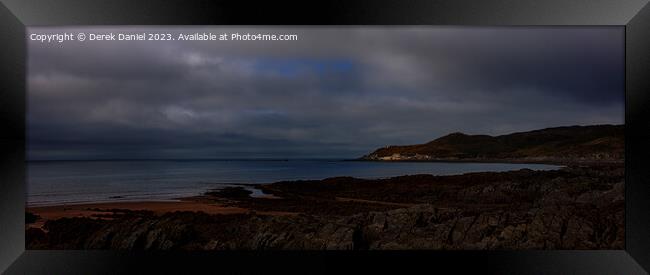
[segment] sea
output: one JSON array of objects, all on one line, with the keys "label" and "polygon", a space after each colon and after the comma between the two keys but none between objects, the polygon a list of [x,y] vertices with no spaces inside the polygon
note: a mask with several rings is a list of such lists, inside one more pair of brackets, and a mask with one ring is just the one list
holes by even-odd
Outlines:
[{"label": "sea", "polygon": [[382,162],[338,160],[334,159],[280,160],[242,159],[238,160],[109,160],[81,161],[27,161],[27,206],[37,206],[102,202],[131,201],[165,201],[202,194],[207,191],[232,186],[242,186],[252,191],[252,196],[260,196],[264,195],[253,185],[282,181],[301,180],[315,180],[343,176],[371,179],[420,174],[449,175],[476,172],[517,170],[526,168],[536,170],[557,170],[561,166],[540,164],[433,162]]}]

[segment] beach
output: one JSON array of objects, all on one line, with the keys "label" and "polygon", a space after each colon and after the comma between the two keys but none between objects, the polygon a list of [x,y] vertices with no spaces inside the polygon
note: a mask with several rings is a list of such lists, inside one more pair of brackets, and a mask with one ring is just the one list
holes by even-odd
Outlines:
[{"label": "beach", "polygon": [[31,207],[26,210],[41,217],[27,227],[27,247],[33,249],[170,249],[193,250],[234,249],[622,249],[624,241],[624,167],[620,165],[606,166],[573,166],[551,171],[537,171],[526,169],[504,172],[483,172],[444,176],[414,175],[371,180],[348,177],[338,177],[321,180],[284,181],[256,186],[267,197],[250,197],[251,191],[241,187],[230,187],[217,190],[207,190],[203,195],[186,197],[178,201],[123,202]]},{"label": "beach", "polygon": [[125,211],[151,211],[153,214],[160,215],[171,212],[180,211],[184,211],[203,212],[209,214],[223,214],[246,213],[246,209],[235,207],[226,207],[218,204],[187,200],[181,200],[177,201],[146,201],[124,202],[92,203],[87,203],[63,205],[28,207],[25,211],[38,215],[41,219],[34,223],[27,226],[41,228],[45,222],[51,220],[56,220],[62,218],[100,218],[114,214],[116,210]]}]

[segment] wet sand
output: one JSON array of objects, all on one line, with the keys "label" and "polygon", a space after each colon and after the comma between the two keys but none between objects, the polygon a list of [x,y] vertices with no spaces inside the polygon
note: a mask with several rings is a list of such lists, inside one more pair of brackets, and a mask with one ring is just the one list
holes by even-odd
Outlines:
[{"label": "wet sand", "polygon": [[29,226],[41,228],[46,220],[54,220],[62,218],[82,217],[97,218],[106,216],[115,213],[116,210],[141,211],[150,211],[157,215],[161,215],[166,213],[179,211],[202,212],[209,214],[238,214],[250,211],[244,208],[228,206],[212,202],[188,200],[183,200],[179,201],[144,201],[122,202],[88,203],[82,204],[61,205],[47,206],[29,207],[25,210],[41,217],[35,222]]}]

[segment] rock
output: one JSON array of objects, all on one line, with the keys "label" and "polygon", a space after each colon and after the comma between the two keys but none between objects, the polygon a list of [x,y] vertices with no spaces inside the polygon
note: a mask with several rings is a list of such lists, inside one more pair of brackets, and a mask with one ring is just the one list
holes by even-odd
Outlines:
[{"label": "rock", "polygon": [[[284,183],[272,187],[284,194],[293,194],[294,198],[283,202],[297,205],[310,211],[302,214],[273,216],[256,214],[211,215],[192,212],[175,212],[158,216],[148,212],[126,212],[109,220],[82,218],[62,219],[45,222],[46,232],[31,228],[26,231],[28,248],[75,249],[171,250],[278,249],[300,250],[431,249],[624,249],[624,193],[623,170],[618,168],[582,168],[570,167],[559,171],[519,171],[499,173],[485,173],[443,177],[420,175],[373,181],[345,178],[303,182],[309,191],[302,190],[298,184]],[[367,196],[356,198],[389,201],[398,193],[398,198],[406,198],[415,203],[411,206],[399,204],[378,210],[363,203],[351,204],[334,199],[342,193],[346,196]],[[338,211],[336,207],[348,208],[352,205],[360,210],[352,212]],[[241,189],[236,188],[226,192],[242,194]],[[247,197],[247,204],[255,200]]]},{"label": "rock", "polygon": [[26,224],[30,224],[34,223],[41,218],[41,217],[37,215],[30,212],[25,212],[25,222]]}]

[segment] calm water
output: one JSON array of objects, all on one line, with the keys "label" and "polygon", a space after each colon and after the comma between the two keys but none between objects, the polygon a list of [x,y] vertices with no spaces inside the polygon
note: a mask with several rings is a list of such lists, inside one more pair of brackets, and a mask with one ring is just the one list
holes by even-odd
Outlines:
[{"label": "calm water", "polygon": [[[468,163],[359,162],[332,160],[295,160],[283,161],[239,160],[183,161],[158,160],[156,161],[62,161],[28,162],[27,167],[28,196],[27,200],[29,205],[43,205],[67,203],[132,200],[168,200],[181,197],[201,194],[207,190],[240,184],[253,184],[268,183],[285,180],[312,179],[320,179],[339,176],[349,176],[363,178],[381,178],[405,175],[421,174],[447,175],[483,171],[503,171],[527,168],[537,170],[557,169],[559,166],[536,164]],[[251,188],[255,195],[260,195],[259,191]]]}]

